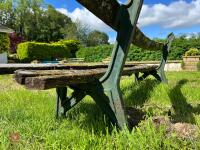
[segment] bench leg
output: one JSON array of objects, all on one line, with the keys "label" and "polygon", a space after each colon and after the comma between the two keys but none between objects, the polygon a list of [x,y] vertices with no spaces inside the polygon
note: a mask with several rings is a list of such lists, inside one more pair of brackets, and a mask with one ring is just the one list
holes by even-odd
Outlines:
[{"label": "bench leg", "polygon": [[134,74],[135,79],[134,77],[135,81],[136,85],[139,81],[139,73],[134,73]]},{"label": "bench leg", "polygon": [[56,118],[62,117],[64,113],[63,102],[64,104],[67,100],[67,87],[59,87],[57,88],[56,89],[57,96],[56,111]]},{"label": "bench leg", "polygon": [[166,76],[165,77],[165,72],[164,70],[168,55],[171,47],[172,41],[173,41],[175,37],[173,33],[170,33],[167,38],[167,41],[163,48],[163,53],[160,65],[157,70],[157,74],[158,74],[161,80],[161,82],[166,83],[168,82]]},{"label": "bench leg", "polygon": [[138,83],[140,81],[142,81],[146,79],[149,75],[153,75],[159,82],[160,80],[159,74],[158,76],[156,69],[155,71],[148,72],[144,72],[142,76],[139,77],[139,73],[135,73],[135,82]]},{"label": "bench leg", "polygon": [[71,98],[70,96],[64,104],[63,103],[64,111],[64,115],[66,115],[66,112],[72,108],[80,102],[86,95],[84,91],[76,89],[75,88],[73,94],[72,92]]},{"label": "bench leg", "polygon": [[90,95],[103,112],[103,113],[107,115],[112,123],[121,129],[124,126],[127,124],[126,119],[124,112],[123,103],[121,93],[116,87],[111,89],[106,89],[99,81],[88,84],[86,85],[90,87],[87,91],[87,94]]},{"label": "bench leg", "polygon": [[80,90],[75,88],[73,93],[72,93],[71,97],[67,97],[67,87],[60,87],[56,89],[57,94],[57,98],[56,113],[56,118],[63,117],[65,116],[67,111],[69,110],[81,101],[85,96],[85,92],[84,92]]},{"label": "bench leg", "polygon": [[162,80],[157,71],[158,70],[152,70],[154,71],[146,72],[139,78],[140,81],[145,79],[150,75],[154,76],[158,81],[162,81]]}]

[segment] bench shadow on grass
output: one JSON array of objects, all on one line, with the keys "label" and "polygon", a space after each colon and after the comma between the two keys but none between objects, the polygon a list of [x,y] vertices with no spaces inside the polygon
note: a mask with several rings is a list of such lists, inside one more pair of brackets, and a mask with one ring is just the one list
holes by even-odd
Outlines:
[{"label": "bench shadow on grass", "polygon": [[[131,121],[131,128],[137,125],[140,121],[144,119],[144,117],[145,113],[141,111],[138,107],[143,107],[144,104],[149,101],[151,94],[151,93],[154,89],[159,83],[158,81],[154,80],[146,79],[145,81],[141,82],[138,84],[129,84],[123,87],[122,91],[123,95],[124,95],[125,103],[126,106],[132,106],[130,107],[126,107],[126,113],[132,117],[128,119],[130,124]],[[169,111],[169,115],[172,119],[172,121],[177,122],[182,122],[195,124],[196,123],[195,119],[194,114],[200,114],[200,104],[195,107],[194,107],[188,103],[186,98],[183,94],[181,90],[181,88],[189,81],[185,79],[182,80],[178,81],[176,85],[169,91],[168,95],[172,104],[173,111],[172,113],[170,109]],[[110,131],[114,130],[113,129],[112,125],[108,119],[109,118],[105,118],[99,107],[94,103],[81,102],[78,109],[78,113],[77,115],[83,114],[85,119],[81,119],[80,126],[83,129],[92,132],[92,128],[94,133],[98,135],[98,134],[107,133],[107,128],[109,132]],[[73,109],[71,114],[69,111],[69,116],[67,118],[72,121],[76,118],[70,116],[74,116]],[[127,92],[128,90],[128,95],[125,95]]]},{"label": "bench shadow on grass", "polygon": [[[154,89],[160,82],[159,82],[156,80],[147,79],[143,81],[142,81],[137,84],[130,84],[124,88],[125,89],[121,91],[124,93],[122,94],[127,96],[124,97],[126,98],[125,102],[127,106],[130,106],[143,107],[144,103],[146,103],[149,99],[151,95],[151,93]],[[129,94],[127,95],[126,95],[127,91],[131,91],[127,93]]]},{"label": "bench shadow on grass", "polygon": [[[79,127],[87,132],[92,132],[96,134],[97,135],[106,134],[107,132],[106,130],[108,129],[109,134],[112,130],[113,129],[112,124],[107,117],[105,117],[101,110],[95,102],[89,102],[88,101],[88,96],[87,98],[87,102],[85,102],[85,99],[76,106],[76,108],[74,108],[68,112],[67,113],[67,119],[73,122],[73,121],[78,122],[79,126],[78,124]],[[91,100],[92,101],[92,97]]]},{"label": "bench shadow on grass", "polygon": [[169,116],[171,117],[172,121],[177,122],[183,122],[188,123],[195,124],[196,122],[194,115],[194,113],[196,114],[200,114],[200,105],[196,106],[198,107],[193,107],[192,105],[188,103],[186,98],[183,94],[181,90],[181,89],[188,81],[187,79],[183,79],[179,81],[178,81],[176,85],[170,90],[168,94],[171,102],[172,104],[173,111],[172,113],[170,109],[169,112]]}]

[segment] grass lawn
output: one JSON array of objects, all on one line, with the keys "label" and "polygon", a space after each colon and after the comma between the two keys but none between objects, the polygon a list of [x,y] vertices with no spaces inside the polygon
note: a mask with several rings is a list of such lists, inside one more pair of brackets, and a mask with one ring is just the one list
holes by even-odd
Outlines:
[{"label": "grass lawn", "polygon": [[[140,150],[147,149],[151,150],[156,149],[200,149],[200,138],[199,134],[200,120],[200,72],[168,72],[167,76],[169,80],[169,84],[160,84],[150,79],[144,81],[137,85],[133,83],[133,77],[124,77],[121,83],[121,86],[125,101],[126,106],[137,108],[137,111],[145,113],[145,118],[130,132],[126,129],[120,132],[117,132],[93,101],[87,96],[81,103],[67,113],[67,119],[55,120],[55,98],[56,100],[55,90],[39,91],[30,91],[17,84],[13,79],[11,75],[0,76],[0,149],[35,149],[75,149],[79,150],[84,149],[123,149]],[[171,123],[189,123],[195,130],[195,134],[189,135],[185,137],[181,136],[177,132],[170,130],[167,121],[169,118]],[[161,116],[161,120],[165,118],[162,122],[154,118]],[[139,115],[134,115],[138,119]],[[181,131],[185,131],[184,127]],[[160,123],[155,124],[156,121]]]}]

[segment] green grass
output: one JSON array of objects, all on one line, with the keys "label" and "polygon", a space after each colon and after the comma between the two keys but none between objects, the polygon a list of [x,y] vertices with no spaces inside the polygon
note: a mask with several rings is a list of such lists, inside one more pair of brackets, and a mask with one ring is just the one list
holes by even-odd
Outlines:
[{"label": "green grass", "polygon": [[[90,97],[86,97],[81,103],[67,113],[67,118],[62,120],[55,120],[55,90],[39,91],[30,91],[25,89],[21,86],[14,82],[11,75],[0,76],[0,149],[35,149],[94,149],[129,149],[134,150],[151,149],[200,149],[200,138],[190,139],[182,139],[174,134],[170,135],[166,135],[166,126],[164,125],[157,128],[153,123],[151,118],[155,116],[164,116],[169,117],[170,112],[170,119],[174,122],[183,122],[197,125],[198,129],[200,126],[200,72],[171,72],[166,74],[169,80],[169,84],[160,84],[150,79],[144,81],[137,85],[133,83],[134,81],[132,76],[123,78],[121,86],[125,101],[126,106],[132,106],[145,113],[146,119],[140,122],[139,125],[130,132],[126,129],[120,132],[116,131],[115,127],[112,127],[107,118],[102,114],[100,110]],[[12,141],[9,137],[15,133],[19,135],[20,139],[16,141]]]}]

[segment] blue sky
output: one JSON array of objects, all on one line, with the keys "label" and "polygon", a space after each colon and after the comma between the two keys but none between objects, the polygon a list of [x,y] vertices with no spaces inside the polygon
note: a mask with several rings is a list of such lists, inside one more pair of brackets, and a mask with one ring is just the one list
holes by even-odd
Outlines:
[{"label": "blue sky", "polygon": [[[190,33],[197,34],[200,30],[200,0],[144,0],[144,4],[142,10],[139,20],[139,27],[148,37],[153,38],[162,38],[166,37],[169,32],[173,32],[177,35],[184,34],[192,34]],[[113,42],[115,38],[116,33],[93,15],[74,0],[45,0],[45,3],[53,5],[56,9],[72,18],[73,21],[78,20],[94,29],[100,30],[107,33],[110,37],[110,41]],[[126,0],[120,0],[122,2]]]}]

